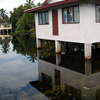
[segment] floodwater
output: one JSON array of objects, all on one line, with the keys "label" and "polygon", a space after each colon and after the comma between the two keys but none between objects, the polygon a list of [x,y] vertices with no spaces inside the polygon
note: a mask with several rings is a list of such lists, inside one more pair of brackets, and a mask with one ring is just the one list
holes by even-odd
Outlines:
[{"label": "floodwater", "polygon": [[54,41],[42,41],[42,49],[37,51],[36,47],[35,38],[30,37],[26,36],[21,36],[23,37],[16,38],[12,40],[0,40],[0,100],[100,100],[100,50],[98,49],[97,51],[93,50],[93,59],[90,61],[85,61],[84,58],[83,50],[83,46],[81,44],[81,50],[77,49],[76,49],[74,45],[72,49],[70,44],[70,47],[69,45],[70,50],[68,50],[64,47],[65,45],[66,44],[62,43],[62,54],[55,54]]}]

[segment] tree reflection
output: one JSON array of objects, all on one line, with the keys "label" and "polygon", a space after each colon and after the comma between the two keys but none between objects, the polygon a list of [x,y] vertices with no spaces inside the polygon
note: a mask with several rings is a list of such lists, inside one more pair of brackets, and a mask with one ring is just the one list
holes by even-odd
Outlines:
[{"label": "tree reflection", "polygon": [[36,47],[36,43],[35,40],[36,42],[35,38],[31,37],[27,35],[23,35],[20,37],[18,37],[12,41],[12,43],[14,46],[13,47],[13,51],[16,51],[18,53],[16,54],[21,54],[25,56],[29,56],[26,58],[30,59],[28,60],[32,62],[32,63],[36,61],[34,60],[37,60],[37,56],[36,49],[37,51]]},{"label": "tree reflection", "polygon": [[10,43],[9,45],[10,41],[11,40],[1,40],[0,42],[1,46],[2,44],[1,51],[6,54],[9,52],[10,48]]},{"label": "tree reflection", "polygon": [[41,53],[43,57],[48,57],[56,55],[55,54],[55,41],[52,41],[42,40],[42,48]]}]

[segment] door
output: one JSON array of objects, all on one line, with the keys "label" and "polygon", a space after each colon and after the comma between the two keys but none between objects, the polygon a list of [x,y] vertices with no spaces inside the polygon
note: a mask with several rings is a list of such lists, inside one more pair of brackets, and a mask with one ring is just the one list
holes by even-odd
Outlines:
[{"label": "door", "polygon": [[53,24],[53,35],[58,35],[58,13],[57,8],[56,10],[52,10],[52,19],[53,21],[52,20]]}]

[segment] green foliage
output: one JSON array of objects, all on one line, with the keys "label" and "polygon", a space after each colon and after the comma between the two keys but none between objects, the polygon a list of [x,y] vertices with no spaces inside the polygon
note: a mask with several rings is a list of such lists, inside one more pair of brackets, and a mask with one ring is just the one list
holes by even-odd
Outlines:
[{"label": "green foliage", "polygon": [[36,34],[31,34],[30,37],[36,37]]},{"label": "green foliage", "polygon": [[[20,35],[26,33],[31,34],[35,34],[35,22],[34,13],[24,13],[24,11],[33,7],[33,8],[37,6],[40,6],[42,4],[38,3],[36,6],[33,1],[34,0],[26,0],[26,2],[24,6],[22,5],[21,4],[18,8],[14,8],[13,11],[10,12],[11,15],[10,20],[12,22],[13,26],[16,30],[15,29],[15,34]],[[31,35],[33,37],[36,35]]]},{"label": "green foliage", "polygon": [[14,8],[13,11],[10,11],[11,17],[10,16],[10,21],[11,21],[15,29],[17,21],[21,18],[24,13],[24,7],[25,6],[21,5],[17,8]]},{"label": "green foliage", "polygon": [[0,17],[0,23],[5,23],[5,21],[3,21]]},{"label": "green foliage", "polygon": [[10,32],[11,37],[12,36],[15,36],[15,33],[14,32]]},{"label": "green foliage", "polygon": [[2,8],[1,10],[0,8],[0,23],[4,23],[9,22],[9,16],[8,18],[6,10]]},{"label": "green foliage", "polygon": [[34,7],[34,5],[35,5],[33,0],[26,0],[27,3],[24,3],[28,6]]},{"label": "green foliage", "polygon": [[2,47],[1,51],[6,54],[9,52],[10,48],[10,43],[9,45],[10,41],[11,40],[3,40],[1,41],[0,42],[1,46],[2,45],[1,49]]},{"label": "green foliage", "polygon": [[[36,50],[37,52],[36,46],[36,42],[34,41],[36,41],[34,37],[31,37],[27,35],[22,35],[21,37],[17,37],[17,43],[15,48],[14,51],[16,50],[18,54],[19,53],[20,53],[24,55],[25,57],[27,55],[29,60],[32,62],[36,62],[34,61],[38,58],[35,57],[37,57]],[[14,42],[14,44],[15,44],[15,43]]]},{"label": "green foliage", "polygon": [[42,40],[42,44],[41,42],[42,48],[41,53],[43,57],[48,57],[56,55],[55,54],[55,42],[53,41]]},{"label": "green foliage", "polygon": [[35,34],[36,33],[35,28],[32,28],[29,30],[30,32]]},{"label": "green foliage", "polygon": [[18,21],[16,25],[17,27],[15,33],[17,34],[21,33],[20,34],[27,32],[30,28],[31,27],[35,26],[34,25],[34,14],[32,13],[28,13],[30,14],[27,13],[23,14],[23,15]]}]

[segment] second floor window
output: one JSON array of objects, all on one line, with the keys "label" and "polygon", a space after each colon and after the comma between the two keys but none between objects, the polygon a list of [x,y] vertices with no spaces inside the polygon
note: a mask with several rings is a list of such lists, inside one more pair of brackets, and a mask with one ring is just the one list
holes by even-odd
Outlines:
[{"label": "second floor window", "polygon": [[4,25],[4,27],[10,27],[10,25]]},{"label": "second floor window", "polygon": [[42,12],[38,14],[39,18],[39,23],[40,25],[45,24],[49,24],[49,18],[48,11],[46,12]]},{"label": "second floor window", "polygon": [[73,6],[75,7],[71,7],[63,8],[62,13],[63,21],[64,25],[66,23],[79,23],[79,6]]},{"label": "second floor window", "polygon": [[96,5],[96,22],[100,22],[100,5]]}]

